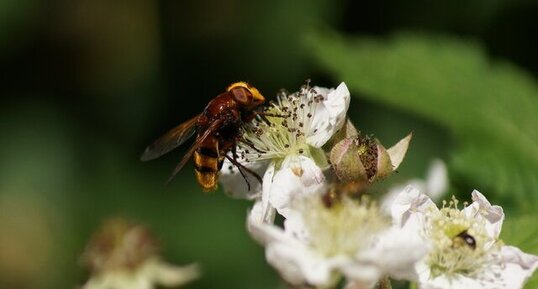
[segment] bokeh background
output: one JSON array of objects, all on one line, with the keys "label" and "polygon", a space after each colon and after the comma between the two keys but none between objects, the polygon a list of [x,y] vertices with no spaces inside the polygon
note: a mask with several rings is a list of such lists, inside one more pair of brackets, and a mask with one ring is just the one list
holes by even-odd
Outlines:
[{"label": "bokeh background", "polygon": [[[88,274],[79,264],[80,255],[92,232],[108,217],[123,216],[147,224],[160,239],[164,258],[176,264],[197,262],[203,266],[204,276],[186,288],[277,288],[280,283],[276,273],[264,261],[263,249],[251,240],[245,230],[245,218],[250,202],[230,199],[220,192],[203,195],[195,182],[192,166],[186,167],[169,187],[163,184],[186,148],[182,148],[154,162],[142,163],[137,159],[146,145],[168,129],[200,112],[208,101],[233,81],[248,80],[270,99],[282,87],[294,92],[309,77],[316,85],[333,87],[345,80],[353,95],[349,116],[364,133],[372,133],[389,146],[412,130],[415,135],[408,155],[397,175],[387,181],[387,186],[425,175],[431,159],[440,158],[449,165],[450,193],[469,201],[471,189],[479,189],[493,202],[503,206],[507,214],[503,239],[537,255],[538,251],[538,176],[538,36],[538,1],[526,0],[417,1],[298,0],[294,1],[198,0],[187,1],[117,0],[1,0],[0,7],[0,288],[73,288],[84,283]],[[538,288],[536,280],[526,288]]]}]

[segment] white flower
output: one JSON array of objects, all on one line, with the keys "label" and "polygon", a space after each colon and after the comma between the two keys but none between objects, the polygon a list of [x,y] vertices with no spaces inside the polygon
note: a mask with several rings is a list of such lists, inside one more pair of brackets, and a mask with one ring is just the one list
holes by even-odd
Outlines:
[{"label": "white flower", "polygon": [[498,206],[492,206],[483,195],[476,190],[472,192],[473,203],[467,206],[462,210],[458,210],[458,201],[454,199],[448,203],[444,202],[443,207],[439,210],[429,197],[420,193],[412,187],[408,187],[395,199],[392,208],[392,212],[394,224],[410,235],[418,235],[422,237],[425,245],[430,248],[428,255],[416,265],[416,271],[419,277],[419,287],[423,289],[444,289],[448,288],[467,289],[483,288],[488,289],[521,289],[526,279],[530,277],[538,265],[538,256],[527,254],[512,246],[506,246],[499,240],[499,236],[504,216],[502,208]]},{"label": "white flower", "polygon": [[83,262],[92,274],[88,281],[83,285],[82,289],[150,289],[158,287],[177,287],[198,278],[200,274],[197,264],[183,267],[174,266],[163,261],[157,254],[158,249],[155,240],[146,227],[118,218],[114,218],[106,221],[101,229],[94,234],[87,247],[82,257]]},{"label": "white flower", "polygon": [[390,213],[393,202],[396,198],[406,187],[411,186],[415,188],[420,192],[422,192],[430,197],[434,202],[438,201],[448,188],[448,177],[446,165],[441,159],[436,159],[431,162],[425,179],[413,179],[408,181],[401,185],[397,185],[390,188],[388,192],[381,201],[381,206],[384,212]]},{"label": "white flower", "polygon": [[[262,202],[257,202],[248,217],[248,230],[257,241],[266,246],[266,257],[268,262],[277,269],[281,276],[288,282],[297,286],[305,285],[322,287],[334,286],[343,277],[369,289],[386,273],[398,278],[409,278],[414,276],[413,264],[422,257],[425,252],[420,246],[420,239],[413,236],[409,238],[400,238],[400,229],[390,228],[389,220],[383,217],[376,206],[365,201],[360,201],[344,198],[329,206],[323,202],[320,194],[310,194],[292,202],[293,209],[281,228],[262,221],[263,208]],[[399,254],[403,249],[410,254]]]},{"label": "white flower", "polygon": [[[341,83],[336,89],[304,86],[297,93],[279,95],[277,102],[272,104],[266,111],[267,116],[259,118],[250,125],[245,127],[245,133],[238,149],[242,164],[257,171],[264,171],[262,189],[265,215],[270,214],[270,208],[275,207],[281,214],[286,215],[286,208],[291,195],[314,191],[324,184],[325,178],[323,170],[329,167],[325,153],[321,148],[344,124],[350,100],[350,94],[345,84]],[[231,164],[225,161],[221,177],[225,191],[235,196],[244,196],[251,199],[259,195],[260,188],[251,184],[258,182],[249,181],[252,187],[248,193],[247,186],[238,172]],[[243,185],[231,187],[233,183]]]},{"label": "white flower", "polygon": [[156,258],[146,260],[142,265],[135,268],[126,268],[103,272],[92,276],[82,288],[85,289],[151,289],[159,286],[166,287],[176,287],[187,283],[195,279],[200,275],[198,266],[194,265],[179,267],[166,263]]}]

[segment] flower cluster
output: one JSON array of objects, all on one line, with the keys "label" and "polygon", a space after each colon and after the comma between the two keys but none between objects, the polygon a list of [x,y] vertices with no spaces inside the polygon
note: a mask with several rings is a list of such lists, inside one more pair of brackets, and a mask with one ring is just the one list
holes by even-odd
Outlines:
[{"label": "flower cluster", "polygon": [[243,127],[243,135],[237,149],[241,164],[264,178],[260,184],[253,176],[240,174],[237,167],[225,162],[221,173],[220,180],[226,193],[232,197],[251,199],[255,202],[247,218],[247,228],[252,237],[265,247],[267,260],[293,288],[311,287],[318,288],[337,288],[342,284],[351,288],[387,288],[388,277],[416,282],[422,289],[437,288],[520,288],[538,266],[538,257],[503,244],[499,237],[504,214],[500,207],[491,205],[477,190],[472,193],[473,203],[460,210],[456,199],[444,203],[439,210],[425,192],[437,198],[447,188],[446,169],[440,160],[433,163],[427,181],[412,181],[412,185],[396,187],[382,198],[381,207],[369,193],[370,184],[385,178],[397,169],[404,158],[411,138],[411,134],[387,149],[374,137],[360,133],[346,116],[350,101],[350,94],[344,82],[334,89],[309,86],[308,81],[298,92],[290,93],[283,91],[257,119]]},{"label": "flower cluster", "polygon": [[[228,196],[255,201],[247,217],[247,231],[264,247],[267,261],[291,288],[345,288],[350,289],[391,288],[390,279],[406,280],[422,289],[520,289],[538,267],[538,256],[525,253],[515,247],[506,245],[499,238],[504,215],[501,207],[493,205],[478,191],[471,192],[472,204],[462,204],[454,197],[439,208],[434,203],[448,188],[447,170],[442,161],[434,161],[425,180],[414,180],[387,190],[386,194],[371,194],[373,184],[390,176],[401,164],[406,154],[412,135],[408,135],[389,148],[372,136],[361,133],[346,116],[350,101],[350,94],[344,82],[334,89],[310,86],[309,81],[293,94],[283,91],[253,121],[242,126],[242,135],[232,155],[224,160],[219,179]],[[119,219],[112,219],[91,240],[83,256],[83,262],[92,274],[83,289],[121,289],[125,288],[144,289],[179,286],[197,277],[199,273],[196,266],[178,267],[166,263],[158,256],[157,243],[145,227]]]}]

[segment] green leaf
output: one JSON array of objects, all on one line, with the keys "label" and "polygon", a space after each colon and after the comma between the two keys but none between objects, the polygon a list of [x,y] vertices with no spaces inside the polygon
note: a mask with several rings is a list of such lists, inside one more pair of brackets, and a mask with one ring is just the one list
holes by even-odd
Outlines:
[{"label": "green leaf", "polygon": [[490,61],[481,47],[476,43],[454,38],[403,33],[385,40],[362,37],[347,39],[337,35],[327,33],[309,35],[306,42],[311,52],[320,65],[339,81],[344,81],[355,95],[415,113],[447,128],[456,139],[457,149],[453,152],[452,169],[468,183],[498,199],[512,200],[518,205],[530,209],[538,203],[538,90],[535,80],[522,70],[507,63]]},{"label": "green leaf", "polygon": [[538,255],[538,237],[538,226],[536,226],[536,220],[538,220],[538,216],[536,213],[531,215],[523,215],[515,217],[507,217],[504,222],[501,234],[501,239],[508,245],[516,246],[527,253]]}]

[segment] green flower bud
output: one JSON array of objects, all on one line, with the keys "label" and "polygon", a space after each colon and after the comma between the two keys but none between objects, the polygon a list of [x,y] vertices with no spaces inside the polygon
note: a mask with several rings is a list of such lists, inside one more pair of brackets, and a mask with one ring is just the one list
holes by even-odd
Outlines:
[{"label": "green flower bud", "polygon": [[335,146],[331,149],[330,160],[335,173],[340,180],[344,182],[359,181],[367,181],[368,179],[365,167],[362,164],[360,160],[361,152],[357,137],[351,137],[349,138],[345,138],[334,145]]},{"label": "green flower bud", "polygon": [[401,164],[406,153],[412,134],[410,134],[395,145],[387,150],[378,140],[369,136],[365,136],[359,135],[344,138],[335,144],[331,150],[330,156],[330,160],[335,173],[341,182],[362,182],[371,183],[389,175]]}]

